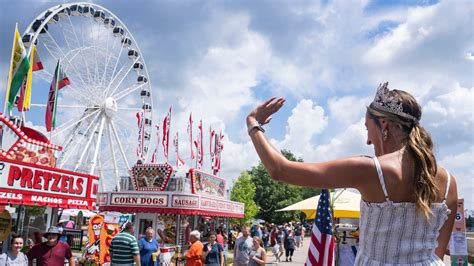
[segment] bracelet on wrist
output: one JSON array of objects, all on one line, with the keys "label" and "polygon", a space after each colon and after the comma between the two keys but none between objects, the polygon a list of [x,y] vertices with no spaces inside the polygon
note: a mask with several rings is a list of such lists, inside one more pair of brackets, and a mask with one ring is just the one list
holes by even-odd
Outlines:
[{"label": "bracelet on wrist", "polygon": [[251,122],[247,125],[248,131],[249,136],[251,132],[255,129],[256,129],[264,133],[265,131],[262,126],[257,120]]}]

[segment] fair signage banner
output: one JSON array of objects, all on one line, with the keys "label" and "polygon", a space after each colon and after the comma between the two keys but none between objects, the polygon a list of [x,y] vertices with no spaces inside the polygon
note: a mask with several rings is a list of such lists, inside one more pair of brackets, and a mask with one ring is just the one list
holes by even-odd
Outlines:
[{"label": "fair signage banner", "polygon": [[195,208],[199,208],[199,197],[195,196],[174,195],[173,195],[172,198],[172,207],[176,207]]},{"label": "fair signage banner", "polygon": [[244,204],[227,200],[200,196],[195,194],[177,194],[169,192],[157,192],[152,191],[148,192],[113,192],[99,193],[98,198],[100,210],[127,211],[141,212],[139,211],[149,212],[156,208],[158,212],[168,208],[170,214],[194,214],[205,215],[202,213],[209,213],[209,215],[221,215],[227,217],[241,217],[244,213]]},{"label": "fair signage banner", "polygon": [[24,203],[28,205],[47,205],[73,208],[94,208],[98,190],[98,177],[45,166],[41,166],[34,164],[14,161],[6,158],[0,158],[0,203]]},{"label": "fair signage banner", "polygon": [[110,198],[110,205],[114,206],[139,206],[162,207],[168,207],[168,195],[151,194],[147,195],[126,193],[113,193]]},{"label": "fair signage banner", "polygon": [[200,200],[200,207],[201,209],[212,210],[216,211],[217,210],[223,212],[228,212],[237,213],[239,214],[244,213],[244,205],[240,203],[228,201],[213,199],[214,198],[201,197]]}]

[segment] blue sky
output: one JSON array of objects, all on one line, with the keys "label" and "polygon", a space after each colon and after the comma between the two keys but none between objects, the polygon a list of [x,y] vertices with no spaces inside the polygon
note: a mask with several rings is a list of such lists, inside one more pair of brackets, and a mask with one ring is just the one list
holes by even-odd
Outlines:
[{"label": "blue sky", "polygon": [[[290,150],[306,161],[322,161],[344,156],[373,154],[373,149],[365,144],[366,133],[363,124],[365,106],[372,100],[375,89],[380,82],[389,81],[390,87],[406,90],[416,96],[423,106],[422,123],[432,135],[436,146],[435,151],[439,162],[458,178],[459,195],[465,198],[467,208],[474,209],[472,166],[474,149],[473,142],[473,33],[472,29],[473,7],[471,1],[307,1],[92,1],[111,11],[125,23],[140,47],[147,65],[153,89],[154,116],[162,120],[170,104],[174,108],[172,130],[180,132],[181,154],[186,160],[189,150],[186,135],[186,119],[192,110],[195,122],[202,117],[205,130],[210,126],[225,133],[222,175],[230,181],[238,176],[240,172],[256,164],[258,160],[246,134],[244,118],[254,105],[271,96],[284,96],[288,102],[267,127],[267,135],[277,147]],[[18,21],[21,32],[41,12],[64,1],[3,1],[0,16],[0,72],[6,73],[14,25]],[[29,115],[36,126],[42,126],[41,112]],[[6,77],[4,73],[0,80],[1,90],[5,89]],[[36,83],[38,88],[47,91],[48,83]]]}]

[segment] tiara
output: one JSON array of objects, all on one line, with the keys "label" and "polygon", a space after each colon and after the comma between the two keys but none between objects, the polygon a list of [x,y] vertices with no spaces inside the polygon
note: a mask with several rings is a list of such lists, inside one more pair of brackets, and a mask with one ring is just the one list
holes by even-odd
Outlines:
[{"label": "tiara", "polygon": [[381,111],[387,112],[413,120],[415,123],[419,122],[417,118],[403,111],[403,107],[402,102],[399,96],[395,94],[390,95],[388,87],[388,82],[379,85],[374,99],[370,106]]}]

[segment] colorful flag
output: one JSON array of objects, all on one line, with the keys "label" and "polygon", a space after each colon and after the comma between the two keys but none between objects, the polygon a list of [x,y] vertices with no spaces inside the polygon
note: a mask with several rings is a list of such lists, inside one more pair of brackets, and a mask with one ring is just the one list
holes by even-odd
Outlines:
[{"label": "colorful flag", "polygon": [[43,67],[41,61],[38,62],[34,60],[39,60],[39,57],[37,58],[36,46],[32,43],[30,55],[29,61],[30,59],[30,66],[26,77],[25,78],[20,90],[20,95],[19,100],[17,105],[18,109],[19,112],[26,111],[28,111],[30,107],[31,101],[31,92],[33,72],[36,71],[43,69]]},{"label": "colorful flag", "polygon": [[144,150],[144,110],[137,112],[136,116],[137,118],[138,134],[138,143],[136,153],[138,158],[143,160]]},{"label": "colorful flag", "polygon": [[162,142],[164,150],[164,155],[166,159],[166,162],[168,162],[168,157],[169,139],[170,123],[171,119],[171,115],[172,107],[170,107],[168,113],[165,118],[163,122],[163,138]]},{"label": "colorful flag", "polygon": [[31,51],[31,54],[34,55],[30,58],[32,58],[32,63],[31,61],[32,67],[32,72],[41,70],[44,68],[41,60],[38,54],[36,49],[36,45],[32,44],[32,48],[34,48],[35,49]]},{"label": "colorful flag", "polygon": [[155,163],[156,162],[158,157],[157,156],[159,155],[157,155],[159,144],[160,143],[159,140],[160,140],[159,133],[159,124],[157,124],[155,125],[156,131],[156,135],[157,139],[156,142],[156,146],[152,156],[151,163]]},{"label": "colorful flag", "polygon": [[318,203],[315,220],[312,229],[311,240],[308,252],[308,256],[305,266],[324,266],[333,265],[334,261],[334,240],[332,232],[332,217],[330,203],[330,194],[328,189],[322,189]]},{"label": "colorful flag", "polygon": [[58,91],[65,86],[69,85],[70,82],[66,75],[62,70],[59,60],[58,61],[50,88],[46,110],[46,114],[45,118],[46,126],[48,132],[55,129],[56,121],[57,99]]},{"label": "colorful flag", "polygon": [[215,138],[215,159],[214,164],[212,168],[213,170],[213,174],[215,174],[216,175],[219,171],[221,167],[221,154],[224,147],[222,141],[224,137],[224,136],[221,131],[218,136],[216,133]]},{"label": "colorful flag", "polygon": [[175,139],[174,137],[173,143],[175,147],[176,159],[176,163],[177,169],[181,168],[185,164],[183,160],[180,158],[179,153],[179,145],[178,141],[179,139],[178,132],[176,132]]},{"label": "colorful flag", "polygon": [[192,124],[193,122],[192,117],[192,113],[190,113],[188,125],[188,127],[187,129],[189,137],[190,145],[191,160],[194,160],[195,158],[193,146],[193,140],[192,135],[193,131]]},{"label": "colorful flag", "polygon": [[[209,128],[210,136],[209,149],[210,153],[211,169],[212,170],[214,169],[215,163],[215,154],[216,156],[215,150],[216,152],[215,147],[216,149],[215,144],[216,144],[214,138],[215,134],[215,130],[212,130],[211,125]],[[214,148],[213,145],[213,141],[214,143]]]},{"label": "colorful flag", "polygon": [[197,151],[197,167],[198,169],[202,169],[203,161],[203,144],[202,125],[202,120],[200,120],[200,123],[198,127],[199,133],[198,131],[198,136],[197,140],[194,141]]},{"label": "colorful flag", "polygon": [[26,50],[22,41],[22,39],[17,26],[15,30],[14,40],[12,49],[12,53],[9,73],[6,94],[6,99],[8,102],[8,108],[10,111],[15,101],[15,98],[22,85],[30,67],[29,59],[28,59]]}]

